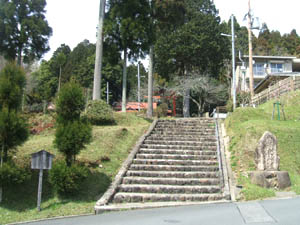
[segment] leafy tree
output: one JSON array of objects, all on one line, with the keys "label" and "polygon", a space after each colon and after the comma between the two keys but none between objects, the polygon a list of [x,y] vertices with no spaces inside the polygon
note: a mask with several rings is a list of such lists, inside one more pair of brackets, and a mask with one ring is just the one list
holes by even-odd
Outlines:
[{"label": "leafy tree", "polygon": [[[14,64],[7,64],[0,73],[0,136],[1,158],[1,166],[2,168],[3,162],[7,162],[8,158],[8,151],[12,150],[26,141],[29,135],[28,129],[24,119],[20,116],[19,111],[21,106],[23,89],[25,85],[25,74],[23,70]],[[2,200],[2,187],[0,187],[0,203]]]},{"label": "leafy tree", "polygon": [[48,39],[52,35],[52,30],[49,26],[45,18],[45,12],[46,0],[0,0],[0,52],[7,58],[14,61],[17,57],[18,64],[21,65],[22,56],[24,58],[24,62],[28,62],[34,59],[40,59],[44,53],[49,50]]},{"label": "leafy tree", "polygon": [[[174,74],[182,76],[186,78],[194,71],[198,71],[201,73],[208,73],[215,77],[219,77],[225,59],[229,57],[229,41],[225,39],[219,34],[225,30],[224,25],[220,24],[220,19],[217,14],[217,10],[212,2],[208,0],[203,0],[199,1],[193,0],[184,1],[184,19],[182,24],[180,24],[176,27],[171,26],[172,32],[167,32],[164,28],[156,43],[157,68],[161,75],[169,77]],[[189,100],[190,90],[186,86],[185,91],[183,110],[185,117],[189,117]]]},{"label": "leafy tree", "polygon": [[79,154],[80,150],[84,148],[86,144],[90,143],[92,136],[91,131],[92,131],[91,127],[85,118],[81,118],[80,115],[83,110],[85,106],[85,102],[82,90],[80,86],[73,81],[71,81],[63,86],[57,98],[56,106],[57,114],[57,128],[55,134],[55,138],[54,143],[58,150],[65,155],[65,160],[67,165],[70,166],[75,160],[76,155]]},{"label": "leafy tree", "polygon": [[185,96],[185,91],[184,87],[188,87],[191,91],[189,98],[197,105],[198,111],[198,116],[202,116],[208,106],[213,106],[217,105],[224,104],[228,98],[227,91],[227,87],[219,81],[212,77],[207,75],[202,75],[195,73],[186,78],[180,77],[176,77],[174,85],[170,90],[174,92],[179,96]]},{"label": "leafy tree", "polygon": [[120,51],[123,51],[123,68],[122,107],[122,111],[125,112],[126,110],[127,76],[127,59],[134,58],[138,57],[143,55],[143,51],[148,49],[149,42],[148,37],[149,21],[149,4],[147,0],[134,0],[130,1],[120,0],[109,0],[109,9],[105,23],[104,30],[107,41],[110,41],[110,43],[116,43]]}]

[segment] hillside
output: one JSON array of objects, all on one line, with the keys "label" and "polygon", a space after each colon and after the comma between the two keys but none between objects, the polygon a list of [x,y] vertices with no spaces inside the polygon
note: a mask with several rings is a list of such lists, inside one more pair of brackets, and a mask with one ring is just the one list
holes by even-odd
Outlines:
[{"label": "hillside", "polygon": [[251,185],[247,176],[247,171],[255,170],[254,156],[257,143],[265,131],[270,131],[278,138],[278,153],[280,157],[280,170],[284,170],[288,171],[291,179],[292,185],[290,189],[300,195],[300,120],[300,91],[295,91],[284,96],[279,100],[284,104],[284,108],[287,119],[286,121],[282,121],[282,114],[280,122],[277,118],[277,111],[276,111],[274,120],[271,119],[272,115],[274,99],[256,108],[239,108],[226,119],[225,123],[227,134],[230,138],[230,144],[229,149],[231,153],[231,166],[237,177],[238,185],[243,186],[242,191],[242,199],[246,200],[257,199],[274,196],[276,190],[261,188],[255,185]]},{"label": "hillside", "polygon": [[[30,180],[24,184],[4,189],[3,192],[4,201],[0,206],[0,224],[13,223],[13,222],[33,220],[52,217],[93,213],[94,204],[106,190],[117,173],[122,163],[126,158],[140,136],[146,132],[152,121],[138,116],[132,113],[123,114],[121,113],[115,113],[116,125],[97,126],[93,126],[93,140],[77,157],[78,162],[86,165],[89,169],[89,175],[86,181],[77,195],[70,198],[63,198],[55,193],[47,180],[48,173],[44,171],[41,212],[37,213],[36,205],[38,181],[38,171],[32,171],[32,175]],[[28,141],[22,146],[18,148],[14,159],[20,165],[27,167],[30,165],[30,154],[39,150],[44,149],[55,155],[54,163],[64,157],[53,146],[55,128],[51,127],[35,135],[31,135]],[[31,115],[29,122],[35,126],[37,131],[42,127],[47,127],[54,120],[48,115]]]}]

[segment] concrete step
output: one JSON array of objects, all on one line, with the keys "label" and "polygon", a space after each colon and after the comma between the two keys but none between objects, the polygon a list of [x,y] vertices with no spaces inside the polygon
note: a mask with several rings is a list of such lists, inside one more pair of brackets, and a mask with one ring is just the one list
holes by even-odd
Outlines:
[{"label": "concrete step", "polygon": [[213,124],[206,124],[192,125],[172,124],[158,124],[157,123],[156,128],[169,129],[190,129],[190,130],[206,128],[215,129],[215,125]]},{"label": "concrete step", "polygon": [[209,144],[201,144],[201,146],[194,146],[176,145],[164,145],[146,144],[142,144],[141,147],[143,149],[164,149],[181,150],[200,150],[198,151],[205,150],[216,150],[217,148],[216,146],[212,146]]},{"label": "concrete step", "polygon": [[217,153],[216,149],[210,150],[188,150],[170,149],[158,149],[142,148],[139,150],[139,154],[172,154],[185,155],[183,154],[190,155],[202,155],[200,156],[209,155],[216,155]]},{"label": "concrete step", "polygon": [[138,159],[158,159],[175,160],[217,160],[217,156],[215,155],[207,155],[209,156],[203,155],[186,155],[188,154],[183,155],[167,154],[137,154],[136,157]]},{"label": "concrete step", "polygon": [[133,184],[123,184],[119,185],[118,190],[121,192],[142,193],[160,193],[177,194],[181,193],[186,194],[193,194],[212,193],[219,193],[222,189],[218,186],[211,186],[213,185],[207,186],[192,186],[172,185],[153,185]]},{"label": "concrete step", "polygon": [[217,146],[217,142],[215,141],[204,141],[200,142],[192,141],[179,141],[174,140],[170,141],[160,140],[148,140],[148,139],[144,141],[144,144],[154,145],[152,144],[159,145],[171,145],[188,146]]},{"label": "concrete step", "polygon": [[216,160],[174,160],[156,159],[134,159],[133,162],[134,164],[139,165],[185,165],[202,166],[215,166],[218,164]]},{"label": "concrete step", "polygon": [[215,201],[224,199],[222,194],[156,194],[146,193],[148,194],[142,193],[124,193],[120,192],[115,195],[113,202],[115,203],[134,202],[155,202],[176,201],[180,201],[184,202],[189,201]]},{"label": "concrete step", "polygon": [[154,128],[153,132],[161,131],[162,132],[168,131],[169,132],[188,132],[192,133],[205,132],[215,132],[215,129],[211,128],[199,128],[199,127],[192,129],[187,129],[182,127],[180,128],[181,127],[175,128],[156,128],[158,127]]},{"label": "concrete step", "polygon": [[133,170],[129,170],[126,172],[126,176],[141,177],[161,178],[219,178],[219,173],[214,171],[210,172],[198,171],[147,171]]},{"label": "concrete step", "polygon": [[172,136],[189,137],[196,137],[203,136],[201,137],[215,135],[215,131],[207,131],[193,132],[179,131],[171,131],[165,130],[167,131],[152,131],[152,133],[150,134],[165,136]]},{"label": "concrete step", "polygon": [[216,137],[212,135],[211,136],[201,137],[197,137],[193,136],[189,137],[185,136],[184,137],[176,136],[168,136],[156,135],[152,134],[151,136],[147,137],[147,140],[158,141],[185,141],[192,142],[190,141],[201,142],[210,141],[215,142],[217,141]]},{"label": "concrete step", "polygon": [[212,172],[216,171],[215,172],[219,170],[218,166],[194,166],[188,165],[190,166],[176,165],[151,165],[135,164],[131,164],[130,169],[131,170],[153,171],[193,171]]},{"label": "concrete step", "polygon": [[123,184],[139,184],[166,185],[219,185],[220,180],[216,178],[203,178],[199,179],[191,178],[171,178],[143,177],[136,177],[128,176],[123,178]]}]

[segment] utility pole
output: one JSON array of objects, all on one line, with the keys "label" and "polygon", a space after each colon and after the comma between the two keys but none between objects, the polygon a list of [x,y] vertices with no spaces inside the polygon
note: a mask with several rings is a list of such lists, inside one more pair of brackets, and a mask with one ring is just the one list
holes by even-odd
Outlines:
[{"label": "utility pole", "polygon": [[99,17],[98,27],[97,36],[96,52],[95,65],[94,73],[93,92],[93,100],[100,99],[101,99],[101,82],[102,76],[101,72],[102,68],[103,46],[103,26],[105,11],[105,4],[106,0],[100,0]]},{"label": "utility pole", "polygon": [[138,76],[137,74],[138,80],[138,111],[140,111],[140,105],[141,101],[140,92],[140,62],[138,62]]},{"label": "utility pole", "polygon": [[106,95],[107,99],[107,104],[109,104],[109,82],[107,82],[107,87],[106,94],[107,96]]},{"label": "utility pole", "polygon": [[248,32],[249,50],[249,69],[250,85],[251,100],[254,96],[254,86],[253,69],[253,64],[252,47],[252,20],[251,9],[250,0],[248,0],[248,5],[249,9],[248,14]]},{"label": "utility pole", "polygon": [[149,61],[148,82],[148,104],[147,113],[147,117],[151,118],[153,115],[153,63],[154,53],[154,49],[153,44],[150,48]]},{"label": "utility pole", "polygon": [[233,110],[235,110],[236,106],[236,81],[235,64],[235,38],[234,21],[234,16],[232,13],[231,18],[231,26],[232,32],[231,30],[232,42],[232,66],[233,82]]}]

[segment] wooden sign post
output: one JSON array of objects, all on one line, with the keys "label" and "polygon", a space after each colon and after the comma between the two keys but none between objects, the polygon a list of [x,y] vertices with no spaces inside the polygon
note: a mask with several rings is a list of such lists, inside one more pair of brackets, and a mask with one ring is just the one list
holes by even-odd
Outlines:
[{"label": "wooden sign post", "polygon": [[40,204],[41,206],[42,187],[43,174],[43,170],[46,169],[48,170],[52,168],[52,159],[55,157],[52,154],[44,150],[39,151],[39,152],[31,154],[32,158],[31,159],[31,169],[39,169],[39,181],[38,188],[37,207],[38,211],[42,210],[41,209]]}]

